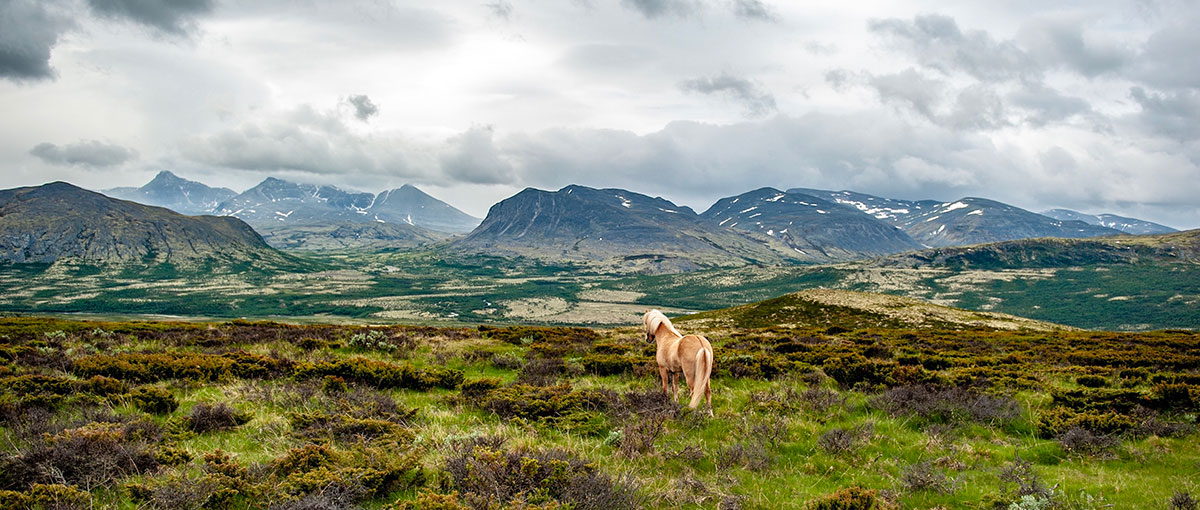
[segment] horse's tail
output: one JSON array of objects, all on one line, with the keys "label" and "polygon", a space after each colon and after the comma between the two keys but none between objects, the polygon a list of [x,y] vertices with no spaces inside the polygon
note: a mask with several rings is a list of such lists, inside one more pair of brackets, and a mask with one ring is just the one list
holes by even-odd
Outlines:
[{"label": "horse's tail", "polygon": [[703,399],[708,386],[713,366],[713,354],[710,348],[702,347],[697,352],[696,358],[695,375],[694,380],[695,384],[692,390],[692,398],[689,407],[695,410]]}]

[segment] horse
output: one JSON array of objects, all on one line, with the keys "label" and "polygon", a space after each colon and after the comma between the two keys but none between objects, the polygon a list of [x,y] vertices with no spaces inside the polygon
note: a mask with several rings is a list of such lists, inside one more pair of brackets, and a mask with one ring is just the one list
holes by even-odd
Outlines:
[{"label": "horse", "polygon": [[665,315],[658,310],[646,310],[643,319],[647,342],[654,341],[657,345],[656,359],[658,364],[662,388],[674,401],[678,388],[678,373],[682,371],[692,395],[689,407],[696,410],[702,399],[707,398],[709,416],[713,416],[711,397],[710,379],[713,366],[713,348],[705,337],[698,335],[682,335]]}]

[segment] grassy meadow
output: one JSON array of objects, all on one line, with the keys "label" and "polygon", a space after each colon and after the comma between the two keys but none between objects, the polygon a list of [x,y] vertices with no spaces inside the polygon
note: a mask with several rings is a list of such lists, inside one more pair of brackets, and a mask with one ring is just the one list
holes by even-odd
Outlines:
[{"label": "grassy meadow", "polygon": [[650,347],[633,328],[361,326],[248,322],[89,322],[27,317],[0,319],[0,508],[391,508],[723,508],[872,509],[911,508],[1042,509],[1193,508],[1200,493],[1200,444],[1194,431],[1200,403],[1200,334],[1188,332],[1003,331],[940,323],[935,329],[870,324],[866,317],[834,317],[850,326],[772,326],[751,320],[711,327],[702,319],[679,321],[680,329],[704,333],[716,346],[712,418],[667,400],[659,391]]}]

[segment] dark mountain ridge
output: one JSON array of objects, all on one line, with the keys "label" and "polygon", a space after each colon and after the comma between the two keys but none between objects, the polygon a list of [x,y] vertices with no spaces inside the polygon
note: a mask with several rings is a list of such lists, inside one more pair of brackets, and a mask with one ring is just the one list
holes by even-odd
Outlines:
[{"label": "dark mountain ridge", "polygon": [[455,249],[545,258],[636,263],[650,261],[683,270],[707,266],[723,266],[750,263],[777,263],[801,257],[786,255],[787,248],[777,241],[743,232],[720,228],[701,218],[691,209],[660,198],[654,198],[621,189],[598,189],[572,185],[553,192],[528,188],[494,205],[482,223],[466,237],[451,244]]},{"label": "dark mountain ridge", "polygon": [[15,263],[51,263],[63,258],[75,258],[97,262],[176,262],[215,258],[231,260],[255,260],[279,257],[249,225],[235,218],[211,216],[186,216],[167,209],[112,198],[62,182],[54,182],[42,186],[18,188],[0,191],[0,260]]}]

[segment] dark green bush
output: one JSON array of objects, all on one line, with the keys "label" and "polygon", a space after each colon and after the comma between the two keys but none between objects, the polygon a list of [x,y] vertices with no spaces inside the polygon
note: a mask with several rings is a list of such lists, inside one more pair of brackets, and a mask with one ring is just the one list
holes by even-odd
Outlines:
[{"label": "dark green bush", "polygon": [[889,361],[878,361],[870,360],[858,354],[848,356],[832,358],[826,360],[822,366],[824,372],[845,388],[850,388],[859,383],[864,383],[870,385],[884,385],[889,384],[897,363]]},{"label": "dark green bush", "polygon": [[598,434],[607,428],[605,417],[596,411],[606,405],[603,397],[597,393],[573,390],[570,385],[550,386],[535,386],[520,384],[491,390],[483,400],[481,407],[492,412],[505,419],[521,419],[539,422],[563,430],[586,434]]},{"label": "dark green bush", "polygon": [[640,367],[645,367],[654,361],[650,359],[616,354],[587,354],[580,361],[586,371],[591,374],[603,376],[633,373]]},{"label": "dark green bush", "polygon": [[763,353],[738,353],[718,357],[714,362],[714,369],[719,374],[737,377],[763,379],[772,380],[796,368],[798,364],[784,357],[776,355]]},{"label": "dark green bush", "polygon": [[127,396],[134,406],[146,412],[153,414],[167,414],[176,410],[179,406],[179,402],[170,391],[163,388],[148,386],[144,386],[133,389]]},{"label": "dark green bush", "polygon": [[635,348],[629,345],[610,343],[596,343],[591,350],[598,354],[611,354],[618,355],[633,351]]},{"label": "dark green bush", "polygon": [[401,425],[391,421],[369,418],[358,418],[341,414],[331,414],[319,411],[295,413],[290,416],[291,424],[296,433],[307,439],[333,439],[343,441],[368,441],[382,439],[406,445],[411,443],[414,437],[413,433]]},{"label": "dark green bush", "polygon": [[1162,383],[1155,386],[1153,390],[1153,398],[1151,405],[1156,408],[1164,411],[1179,412],[1191,412],[1200,408],[1200,386],[1185,384]]},{"label": "dark green bush", "polygon": [[1133,429],[1138,425],[1138,421],[1126,415],[1110,412],[1088,411],[1079,411],[1065,407],[1056,407],[1040,413],[1035,422],[1039,437],[1050,439],[1057,437],[1074,427],[1080,428],[1095,433],[1107,435],[1112,434],[1121,434]]},{"label": "dark green bush", "polygon": [[432,367],[421,370],[409,364],[396,364],[356,357],[353,358],[319,362],[314,364],[300,363],[295,366],[295,378],[300,379],[328,376],[338,376],[348,381],[352,381],[383,389],[398,388],[425,390],[436,387],[452,389],[456,388],[463,382],[463,371],[455,369]]},{"label": "dark green bush", "polygon": [[468,380],[462,383],[461,388],[461,392],[463,396],[472,399],[478,399],[483,397],[489,392],[502,386],[502,381],[498,378],[481,378]]},{"label": "dark green bush", "polygon": [[1077,377],[1076,378],[1076,383],[1087,388],[1101,388],[1108,385],[1108,381],[1105,377],[1094,375],[1082,375]]}]

